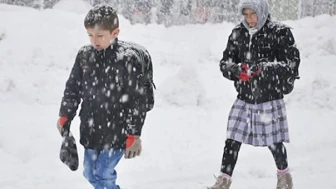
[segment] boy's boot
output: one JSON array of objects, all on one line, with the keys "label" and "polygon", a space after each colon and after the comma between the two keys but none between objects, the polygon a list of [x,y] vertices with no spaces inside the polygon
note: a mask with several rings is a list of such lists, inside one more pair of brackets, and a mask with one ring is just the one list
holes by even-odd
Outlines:
[{"label": "boy's boot", "polygon": [[276,189],[292,189],[293,187],[293,183],[291,174],[288,172],[283,174],[278,173],[277,176],[277,185]]},{"label": "boy's boot", "polygon": [[209,189],[229,189],[231,184],[231,178],[228,176],[224,175],[220,175],[220,177],[219,175],[217,179],[216,177],[216,182],[213,186],[208,188]]}]

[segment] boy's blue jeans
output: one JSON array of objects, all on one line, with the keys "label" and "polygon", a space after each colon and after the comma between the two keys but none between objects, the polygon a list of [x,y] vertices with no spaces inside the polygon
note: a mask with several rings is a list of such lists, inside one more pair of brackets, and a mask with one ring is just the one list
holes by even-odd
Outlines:
[{"label": "boy's blue jeans", "polygon": [[126,150],[101,150],[101,151],[90,149],[85,149],[84,154],[84,170],[83,174],[86,179],[93,185],[95,189],[121,189],[116,183],[117,173],[115,169],[116,166],[122,157]]}]

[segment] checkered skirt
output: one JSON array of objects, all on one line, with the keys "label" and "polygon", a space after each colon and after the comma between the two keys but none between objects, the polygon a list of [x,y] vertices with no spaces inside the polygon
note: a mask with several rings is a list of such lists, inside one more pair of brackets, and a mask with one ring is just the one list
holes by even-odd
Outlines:
[{"label": "checkered skirt", "polygon": [[227,138],[230,139],[255,146],[269,146],[275,143],[282,142],[289,142],[289,133],[286,112],[285,103],[283,99],[275,100],[259,104],[250,104],[243,101],[238,98],[234,103],[230,112],[228,121],[227,132]]}]

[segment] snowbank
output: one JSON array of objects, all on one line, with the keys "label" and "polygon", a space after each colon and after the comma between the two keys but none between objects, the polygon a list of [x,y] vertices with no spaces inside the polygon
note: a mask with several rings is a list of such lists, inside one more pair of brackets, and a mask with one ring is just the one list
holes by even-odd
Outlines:
[{"label": "snowbank", "polygon": [[192,107],[201,106],[204,100],[205,91],[203,87],[203,84],[199,81],[199,77],[197,71],[192,67],[184,66],[175,74],[171,77],[167,78],[165,82],[161,84],[161,88],[160,93],[165,100],[167,102],[172,105],[183,106],[190,106]]}]

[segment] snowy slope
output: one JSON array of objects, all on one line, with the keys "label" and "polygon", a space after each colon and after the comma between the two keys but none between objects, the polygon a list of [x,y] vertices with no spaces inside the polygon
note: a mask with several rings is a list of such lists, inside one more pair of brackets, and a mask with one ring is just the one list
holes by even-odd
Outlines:
[{"label": "snowy slope", "polygon": [[[125,19],[121,18],[121,39],[137,42],[147,47],[152,55],[155,72],[154,78],[157,86],[156,107],[149,115],[143,133],[144,153],[138,159],[122,161],[118,168],[119,182],[125,189],[190,189],[203,188],[214,183],[213,174],[218,174],[224,141],[227,116],[236,94],[232,83],[224,79],[219,71],[218,63],[230,32],[235,24],[227,23],[216,25],[190,25],[166,28],[158,25],[140,25],[132,26]],[[40,11],[32,9],[0,4],[0,35],[6,33],[0,43],[0,150],[0,189],[92,188],[81,175],[82,165],[77,172],[71,172],[59,161],[58,154],[61,141],[56,129],[56,123],[59,105],[65,83],[77,52],[81,46],[89,42],[83,25],[84,11],[69,12],[68,5],[61,5],[56,9]],[[336,77],[334,73],[336,56],[336,17],[323,15],[318,17],[285,22],[292,27],[302,58],[300,73],[302,79],[298,81],[294,92],[286,97],[292,143],[288,144],[289,161],[293,174],[296,188],[312,189],[321,188],[329,189],[336,188],[335,173],[336,165],[334,160],[336,144],[335,131]],[[270,153],[267,149],[243,146],[234,175],[232,189],[256,188],[261,189],[275,188],[275,167]],[[72,130],[78,140],[78,118],[72,124]],[[79,146],[81,162],[83,149]]]}]

